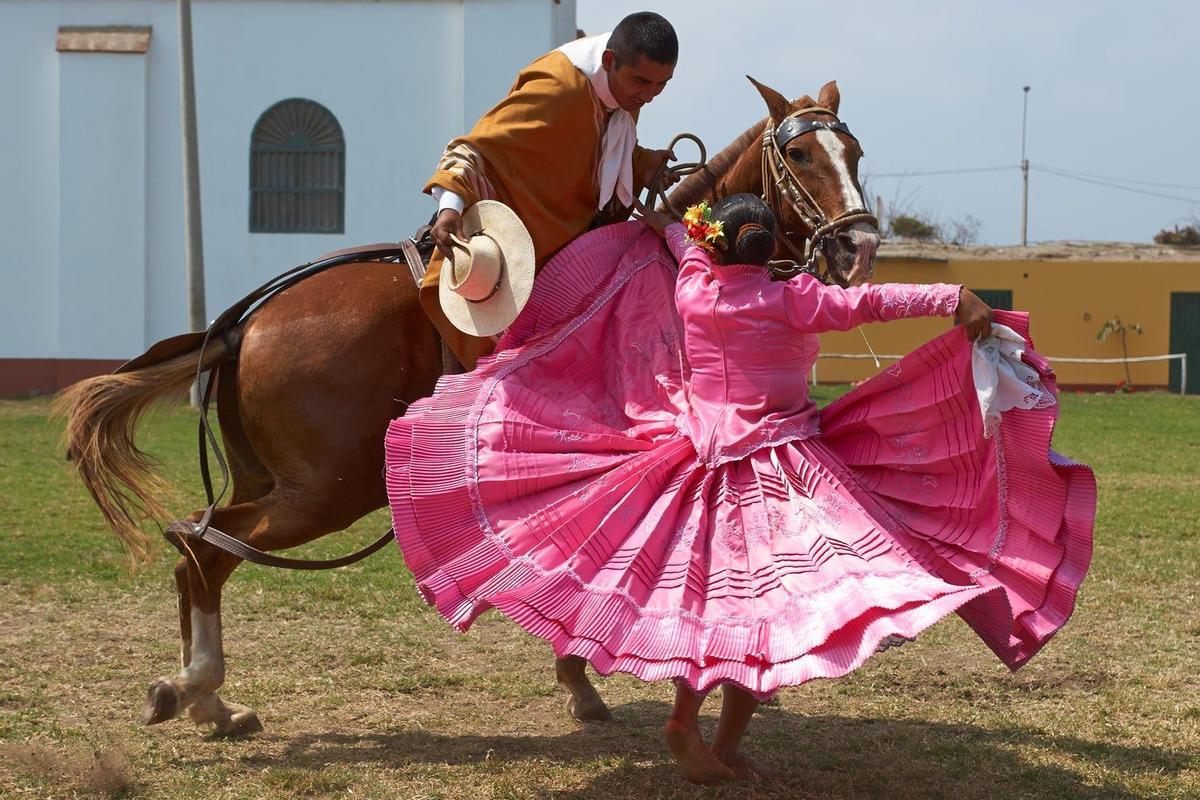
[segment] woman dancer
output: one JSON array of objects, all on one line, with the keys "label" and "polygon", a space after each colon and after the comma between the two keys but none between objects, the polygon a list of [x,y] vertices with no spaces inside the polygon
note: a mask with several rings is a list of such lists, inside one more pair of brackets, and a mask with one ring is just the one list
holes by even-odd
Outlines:
[{"label": "woman dancer", "polygon": [[[767,772],[741,753],[740,742],[756,703],[781,687],[849,673],[891,637],[910,637],[956,610],[1011,669],[1025,662],[1065,623],[1090,559],[1095,492],[1091,471],[1048,450],[1055,416],[1053,374],[1029,346],[1023,315],[997,313],[997,335],[974,352],[969,338],[988,335],[992,312],[968,290],[946,284],[830,287],[807,275],[775,282],[764,265],[774,253],[774,218],[757,197],[741,195],[689,210],[686,229],[652,213],[646,222],[664,232],[673,260],[655,235],[630,222],[586,235],[549,264],[521,318],[475,372],[443,379],[436,394],[391,424],[386,442],[389,492],[399,544],[425,598],[461,631],[491,606],[550,643],[558,656],[581,655],[602,673],[621,671],[678,684],[676,707],[664,734],[684,777],[706,783]],[[962,324],[821,411],[808,398],[805,379],[816,357],[818,332],[916,316],[955,316]],[[703,741],[696,719],[704,695],[723,684],[726,699],[711,748]]]}]

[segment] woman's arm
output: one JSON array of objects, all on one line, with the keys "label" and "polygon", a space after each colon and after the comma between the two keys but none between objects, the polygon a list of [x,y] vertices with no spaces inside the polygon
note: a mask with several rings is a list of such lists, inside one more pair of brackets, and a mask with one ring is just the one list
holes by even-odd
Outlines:
[{"label": "woman's arm", "polygon": [[[801,330],[814,333],[830,330],[848,330],[866,322],[881,322],[904,318],[934,316],[953,317],[960,307],[960,296],[970,292],[952,284],[866,284],[848,289],[824,284],[809,275],[801,275],[782,284],[783,306],[791,324]],[[972,304],[972,309],[977,312],[978,308]]]},{"label": "woman's arm", "polygon": [[676,261],[682,263],[685,255],[691,246],[687,239],[687,231],[683,224],[673,222],[666,226],[662,233],[670,250]]},{"label": "woman's arm", "polygon": [[663,236],[671,253],[677,262],[682,262],[685,254],[689,247],[687,240],[687,229],[683,224],[673,221],[671,217],[663,212],[638,206],[636,219]]}]

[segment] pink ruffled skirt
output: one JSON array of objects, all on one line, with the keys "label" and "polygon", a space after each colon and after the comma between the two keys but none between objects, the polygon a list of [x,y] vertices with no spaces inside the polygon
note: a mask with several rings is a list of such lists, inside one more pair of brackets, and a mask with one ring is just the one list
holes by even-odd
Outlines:
[{"label": "pink ruffled skirt", "polygon": [[[581,655],[603,674],[621,670],[645,680],[678,679],[699,693],[729,681],[761,697],[814,678],[842,676],[860,665],[891,635],[910,637],[956,611],[1005,664],[1014,669],[1033,656],[1068,619],[1090,560],[1096,496],[1093,472],[1049,449],[1058,406],[1005,412],[995,435],[985,437],[972,377],[970,344],[958,328],[932,341],[823,410],[820,436],[792,440],[709,469],[675,423],[681,408],[680,369],[675,349],[640,346],[670,329],[672,273],[668,256],[653,252],[624,225],[580,239],[540,275],[532,300],[497,351],[471,374],[443,377],[437,392],[391,424],[386,439],[387,483],[398,543],[424,597],[460,631],[493,606],[551,645],[558,656]],[[1053,393],[1053,372],[1030,348],[1025,358]],[[997,312],[998,320],[1028,337],[1026,315]]]}]

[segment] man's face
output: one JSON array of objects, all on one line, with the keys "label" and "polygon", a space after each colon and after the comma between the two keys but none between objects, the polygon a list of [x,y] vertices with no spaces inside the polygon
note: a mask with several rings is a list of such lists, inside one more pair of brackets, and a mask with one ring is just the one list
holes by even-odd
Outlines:
[{"label": "man's face", "polygon": [[638,55],[636,62],[618,65],[614,51],[606,50],[602,57],[602,63],[607,74],[610,90],[621,108],[631,113],[635,113],[659,94],[673,76],[675,65],[658,63],[642,54]]}]

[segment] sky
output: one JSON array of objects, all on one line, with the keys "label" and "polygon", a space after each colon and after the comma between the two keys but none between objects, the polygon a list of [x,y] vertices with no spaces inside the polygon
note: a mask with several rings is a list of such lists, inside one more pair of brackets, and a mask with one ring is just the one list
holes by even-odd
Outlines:
[{"label": "sky", "polygon": [[[791,98],[816,94],[827,80],[836,80],[842,96],[840,115],[860,141],[867,155],[859,168],[869,196],[882,198],[884,204],[944,222],[977,218],[980,243],[1011,244],[1020,242],[1022,87],[1029,84],[1026,149],[1031,166],[1028,240],[1150,241],[1157,230],[1200,217],[1200,51],[1194,41],[1200,30],[1200,3],[1179,0],[1147,2],[991,0],[813,3],[808,0],[668,1],[577,0],[577,23],[588,35],[609,30],[628,12],[654,10],[673,22],[682,46],[675,76],[662,95],[642,110],[638,137],[643,145],[662,148],[680,131],[696,132],[713,154],[766,113],[765,105],[744,76],[749,74]],[[912,173],[998,167],[1004,170],[946,175],[917,175]],[[1120,190],[1043,171],[1048,169],[1126,187]],[[1126,190],[1174,196],[1170,199]]]}]

